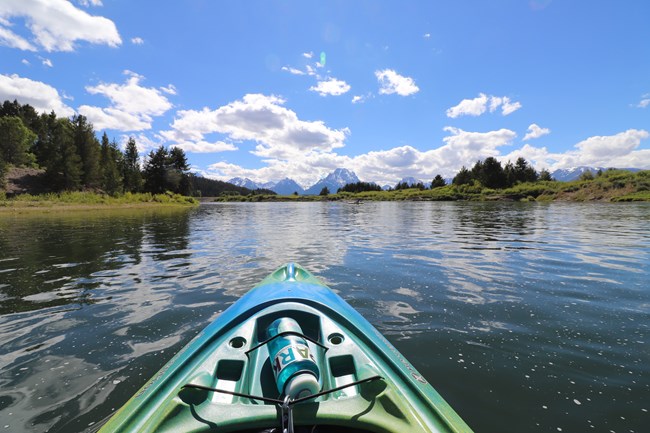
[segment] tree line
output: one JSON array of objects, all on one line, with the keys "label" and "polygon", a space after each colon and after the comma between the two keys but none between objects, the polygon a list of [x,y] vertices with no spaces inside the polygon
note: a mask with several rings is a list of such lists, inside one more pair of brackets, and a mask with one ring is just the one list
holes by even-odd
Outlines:
[{"label": "tree line", "polygon": [[[549,181],[553,180],[548,170],[543,169],[539,173],[522,157],[518,158],[514,164],[509,161],[503,166],[495,157],[489,157],[484,160],[478,160],[470,170],[463,166],[453,179],[452,184],[458,186],[477,183],[485,187],[493,189],[500,189],[512,187],[518,183],[544,181]],[[420,190],[441,188],[447,185],[447,181],[438,173],[428,186],[421,182],[410,184],[404,181],[397,184],[391,190],[421,189]],[[356,193],[370,191],[382,191],[381,187],[375,183],[370,182],[358,182],[348,184],[338,189],[338,192],[347,192]]]},{"label": "tree line", "polygon": [[114,139],[110,140],[105,131],[99,140],[92,124],[83,115],[75,115],[70,118],[58,117],[54,111],[40,114],[29,104],[21,104],[15,101],[5,101],[0,107],[0,187],[9,166],[37,168],[43,169],[42,182],[46,190],[54,192],[82,190],[89,190],[115,195],[128,192],[135,193],[141,192],[162,193],[169,191],[189,196],[218,195],[226,191],[249,195],[250,190],[222,182],[204,178],[189,173],[189,165],[184,151],[176,146],[168,149],[163,146],[149,152],[141,163],[135,138],[129,138],[123,152]]},{"label": "tree line", "polygon": [[549,181],[553,180],[548,170],[543,169],[538,173],[523,157],[519,157],[514,164],[509,161],[503,167],[500,161],[493,157],[489,157],[484,160],[477,161],[471,170],[463,166],[453,179],[452,183],[458,186],[477,182],[485,187],[493,189],[500,189],[512,187],[518,183],[544,181]]}]

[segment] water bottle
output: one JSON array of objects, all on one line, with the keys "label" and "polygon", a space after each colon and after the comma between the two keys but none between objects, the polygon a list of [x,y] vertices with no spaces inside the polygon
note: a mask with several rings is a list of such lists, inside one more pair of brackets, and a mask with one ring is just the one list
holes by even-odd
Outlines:
[{"label": "water bottle", "polygon": [[[275,338],[268,343],[269,356],[279,392],[293,399],[309,396],[320,391],[319,376],[319,368],[306,342],[302,337],[295,335],[286,335]],[[303,334],[299,324],[292,318],[283,317],[276,320],[270,325],[267,331],[270,339],[283,332],[294,332]]]}]

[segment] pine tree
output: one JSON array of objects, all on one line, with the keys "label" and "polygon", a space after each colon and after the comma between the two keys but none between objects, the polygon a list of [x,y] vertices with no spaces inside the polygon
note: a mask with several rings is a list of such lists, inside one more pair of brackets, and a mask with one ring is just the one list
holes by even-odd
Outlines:
[{"label": "pine tree", "polygon": [[142,175],[139,162],[139,156],[137,146],[135,141],[131,136],[126,145],[122,166],[122,173],[125,192],[138,192],[142,191],[143,183]]},{"label": "pine tree", "polygon": [[95,136],[93,126],[87,120],[85,116],[81,115],[75,115],[72,119],[74,143],[82,162],[82,182],[85,187],[98,187],[100,184],[101,174],[99,166],[100,156],[100,146]]},{"label": "pine tree", "polygon": [[543,169],[540,171],[539,180],[544,181],[552,181],[553,179],[549,171],[545,169]]},{"label": "pine tree", "polygon": [[435,177],[432,181],[431,185],[431,189],[442,187],[444,187],[446,184],[445,180],[443,179],[441,175],[437,174]]},{"label": "pine tree", "polygon": [[154,194],[164,193],[167,189],[168,175],[167,170],[169,153],[162,144],[156,151],[151,150],[144,164],[143,173],[145,190]]},{"label": "pine tree", "polygon": [[119,170],[119,162],[117,158],[121,152],[109,142],[108,135],[104,132],[101,141],[101,146],[100,165],[102,173],[102,177],[101,186],[104,191],[109,194],[114,195],[122,191],[122,177]]},{"label": "pine tree", "polygon": [[75,190],[80,189],[82,178],[82,162],[75,146],[73,132],[73,127],[70,121],[66,118],[58,119],[52,130],[52,134],[53,152],[50,153],[46,162],[46,175],[51,185],[58,189],[71,190]]},{"label": "pine tree", "polygon": [[452,180],[453,185],[459,186],[462,185],[469,184],[471,183],[473,179],[472,174],[465,166],[463,166]]}]

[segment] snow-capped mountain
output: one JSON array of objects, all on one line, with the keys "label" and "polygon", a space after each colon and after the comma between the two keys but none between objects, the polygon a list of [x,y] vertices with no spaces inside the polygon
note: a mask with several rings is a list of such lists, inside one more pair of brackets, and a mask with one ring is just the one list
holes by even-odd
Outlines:
[{"label": "snow-capped mountain", "polygon": [[288,178],[286,178],[278,182],[268,182],[259,184],[247,178],[236,177],[229,180],[228,183],[253,190],[261,189],[265,189],[273,191],[280,195],[290,195],[297,191],[300,195],[304,194],[304,189],[293,180]]},{"label": "snow-capped mountain", "polygon": [[[570,181],[577,180],[584,172],[591,171],[594,176],[595,176],[599,169],[604,172],[608,168],[602,167],[577,166],[579,167],[575,167],[566,169],[558,169],[551,173],[551,175],[555,180],[560,181]],[[624,168],[621,170],[626,170],[634,172],[640,171],[640,169],[632,168]]]},{"label": "snow-capped mountain", "polygon": [[303,195],[305,192],[303,188],[293,180],[289,178],[286,178],[273,185],[270,189],[280,195],[290,195],[296,192],[300,195]]},{"label": "snow-capped mountain", "polygon": [[424,183],[422,181],[413,177],[405,177],[398,183],[406,183],[410,186],[416,185],[420,183]]},{"label": "snow-capped mountain", "polygon": [[258,189],[259,187],[255,182],[248,178],[244,178],[236,177],[227,181],[227,182],[240,187],[244,187],[249,189],[254,190]]},{"label": "snow-capped mountain", "polygon": [[344,168],[338,168],[328,175],[306,190],[304,194],[311,195],[316,195],[320,193],[323,187],[327,187],[330,193],[336,193],[339,188],[345,186],[346,184],[359,182],[359,179],[354,172],[351,171]]}]

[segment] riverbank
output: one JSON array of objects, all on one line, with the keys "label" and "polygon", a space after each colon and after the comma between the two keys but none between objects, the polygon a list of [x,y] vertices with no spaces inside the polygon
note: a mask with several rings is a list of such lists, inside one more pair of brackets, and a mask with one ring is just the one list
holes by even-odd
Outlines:
[{"label": "riverbank", "polygon": [[34,195],[22,194],[8,199],[0,194],[0,213],[15,212],[37,212],[99,210],[108,209],[124,209],[170,207],[190,207],[199,205],[199,201],[193,198],[170,193],[162,194],[139,193],[135,194],[130,193],[114,196],[90,192],[63,192]]},{"label": "riverbank", "polygon": [[634,172],[613,169],[593,178],[568,182],[552,181],[543,181],[522,183],[510,188],[494,190],[476,183],[464,185],[447,185],[443,187],[421,190],[416,188],[387,191],[371,191],[356,193],[341,192],[324,196],[290,195],[286,196],[276,195],[225,195],[215,198],[205,199],[201,201],[246,202],[275,201],[286,202],[309,201],[345,201],[349,202],[368,201],[535,201],[543,202],[556,201],[583,202],[613,202],[650,201],[650,170]]}]

